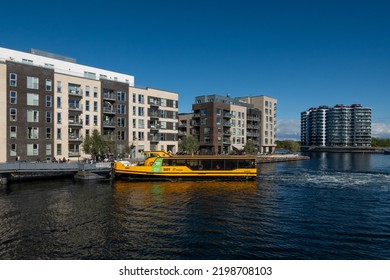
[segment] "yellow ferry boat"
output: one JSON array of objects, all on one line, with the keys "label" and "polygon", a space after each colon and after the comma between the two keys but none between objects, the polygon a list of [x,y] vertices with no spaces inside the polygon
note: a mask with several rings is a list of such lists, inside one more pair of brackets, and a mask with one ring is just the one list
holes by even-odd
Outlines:
[{"label": "yellow ferry boat", "polygon": [[142,165],[133,165],[128,161],[119,161],[114,163],[114,169],[115,177],[126,177],[132,180],[145,180],[150,181],[157,180],[181,181],[196,180],[248,180],[253,179],[257,176],[256,159],[254,156],[205,156],[201,155],[175,156],[164,151],[154,151],[150,152],[144,152],[147,157]]}]

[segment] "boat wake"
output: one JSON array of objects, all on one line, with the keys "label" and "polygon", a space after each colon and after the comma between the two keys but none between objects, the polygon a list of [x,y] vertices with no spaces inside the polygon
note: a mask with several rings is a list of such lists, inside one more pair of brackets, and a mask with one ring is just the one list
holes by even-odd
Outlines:
[{"label": "boat wake", "polygon": [[384,173],[370,173],[348,172],[311,171],[306,172],[302,172],[290,173],[289,172],[277,174],[269,175],[264,174],[259,176],[261,181],[262,180],[273,182],[278,182],[279,184],[303,187],[334,188],[363,188],[368,187],[370,188],[375,187],[380,189],[383,191],[390,191],[390,174]]}]

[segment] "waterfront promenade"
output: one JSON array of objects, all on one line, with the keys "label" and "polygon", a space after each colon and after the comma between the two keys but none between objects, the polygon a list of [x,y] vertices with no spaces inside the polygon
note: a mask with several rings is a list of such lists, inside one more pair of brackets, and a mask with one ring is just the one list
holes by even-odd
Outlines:
[{"label": "waterfront promenade", "polygon": [[96,172],[105,172],[109,173],[111,170],[111,163],[88,163],[72,162],[68,163],[46,162],[12,162],[10,163],[0,163],[0,183],[5,184],[10,181],[19,181],[31,179],[42,179],[56,177],[73,177],[78,174],[85,174],[86,172],[90,174]]}]

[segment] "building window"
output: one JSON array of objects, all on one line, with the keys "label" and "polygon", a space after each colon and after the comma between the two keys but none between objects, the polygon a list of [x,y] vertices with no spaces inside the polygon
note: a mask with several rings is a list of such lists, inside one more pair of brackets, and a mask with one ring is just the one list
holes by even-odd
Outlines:
[{"label": "building window", "polygon": [[51,91],[52,89],[52,80],[50,79],[46,79],[45,83],[45,87],[46,91]]},{"label": "building window", "polygon": [[39,122],[39,111],[35,110],[27,110],[27,122]]},{"label": "building window", "polygon": [[10,73],[9,78],[10,78],[9,85],[12,86],[16,87],[17,85],[17,74],[13,73]]},{"label": "building window", "polygon": [[133,97],[133,103],[136,103],[136,94],[134,92]]},{"label": "building window", "polygon": [[144,119],[139,119],[138,122],[138,128],[143,129],[145,128],[145,124]]},{"label": "building window", "polygon": [[31,64],[33,64],[33,60],[25,59],[23,57],[22,62],[24,63],[33,65]]},{"label": "building window", "polygon": [[57,144],[57,152],[56,150],[57,154],[58,155],[62,155],[62,144]]},{"label": "building window", "polygon": [[10,156],[14,156],[18,155],[16,153],[17,148],[17,144],[12,143],[10,146]]},{"label": "building window", "polygon": [[126,105],[122,104],[118,104],[117,107],[117,113],[120,114],[126,114]]},{"label": "building window", "polygon": [[125,140],[125,131],[118,131],[118,140]]},{"label": "building window", "polygon": [[63,113],[59,112],[57,114],[57,123],[60,124],[62,123],[62,114]]},{"label": "building window", "polygon": [[133,116],[136,116],[137,115],[137,111],[136,106],[133,106]]},{"label": "building window", "polygon": [[167,100],[163,98],[161,98],[160,101],[160,106],[166,107],[167,105]]},{"label": "building window", "polygon": [[50,144],[46,144],[46,156],[51,156],[52,154],[52,145]]},{"label": "building window", "polygon": [[48,95],[46,97],[46,107],[52,107],[52,97]]},{"label": "building window", "polygon": [[52,121],[52,112],[48,111],[46,111],[46,123],[51,123]]},{"label": "building window", "polygon": [[144,116],[144,108],[143,107],[139,107],[138,110],[138,115],[140,116]]},{"label": "building window", "polygon": [[86,104],[85,107],[86,111],[90,111],[90,101],[88,100],[86,100]]},{"label": "building window", "polygon": [[35,127],[28,127],[27,130],[27,139],[38,139],[39,137],[39,128]]},{"label": "building window", "polygon": [[62,82],[61,81],[57,81],[57,92],[60,93],[62,92]]},{"label": "building window", "polygon": [[31,93],[27,93],[27,105],[34,106],[39,106],[39,95],[37,94]]},{"label": "building window", "polygon": [[98,96],[98,88],[96,87],[94,87],[94,97],[97,98]]},{"label": "building window", "polygon": [[177,101],[175,100],[173,100],[173,108],[177,108]]},{"label": "building window", "polygon": [[122,117],[118,117],[117,120],[117,126],[120,127],[125,127],[126,125],[126,119]]},{"label": "building window", "polygon": [[27,88],[32,89],[39,89],[39,78],[37,77],[32,77],[28,76],[27,79]]},{"label": "building window", "polygon": [[61,97],[57,97],[57,108],[62,108],[62,98]]},{"label": "building window", "polygon": [[126,101],[126,92],[118,91],[117,94],[117,100],[120,101]]},{"label": "building window", "polygon": [[94,112],[97,112],[98,110],[98,105],[97,101],[94,101]]},{"label": "building window", "polygon": [[86,96],[90,96],[90,86],[86,86],[85,90],[85,94]]},{"label": "building window", "polygon": [[10,91],[10,101],[9,99],[10,104],[17,104],[17,92],[15,91]]},{"label": "building window", "polygon": [[10,121],[17,121],[17,109],[15,108],[10,108]]},{"label": "building window", "polygon": [[138,103],[143,104],[144,104],[144,95],[139,94],[138,97]]},{"label": "building window", "polygon": [[88,115],[85,116],[86,120],[85,118],[85,123],[86,125],[90,125],[90,116]]},{"label": "building window", "polygon": [[98,124],[98,118],[95,114],[93,117],[94,125],[97,126]]},{"label": "building window", "polygon": [[133,124],[133,128],[136,128],[136,119],[133,119],[132,122]]},{"label": "building window", "polygon": [[61,128],[57,128],[57,139],[62,139],[62,129]]},{"label": "building window", "polygon": [[10,139],[16,139],[17,137],[17,127],[15,126],[11,126],[10,129]]},{"label": "building window", "polygon": [[137,140],[143,141],[144,139],[144,132],[138,132],[138,139]]},{"label": "building window", "polygon": [[46,139],[52,139],[52,129],[50,128],[46,128]]},{"label": "building window", "polygon": [[167,118],[167,111],[165,110],[160,110],[160,117],[163,118]]}]

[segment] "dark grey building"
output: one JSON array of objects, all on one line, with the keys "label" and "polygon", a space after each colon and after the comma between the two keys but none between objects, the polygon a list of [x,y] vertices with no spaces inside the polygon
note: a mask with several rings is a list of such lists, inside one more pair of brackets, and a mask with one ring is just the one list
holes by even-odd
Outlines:
[{"label": "dark grey building", "polygon": [[354,104],[350,106],[338,105],[331,108],[327,106],[323,106],[316,108],[311,108],[308,110],[301,113],[301,142],[303,146],[349,146],[366,147],[371,146],[371,108],[363,106],[359,104]]}]

